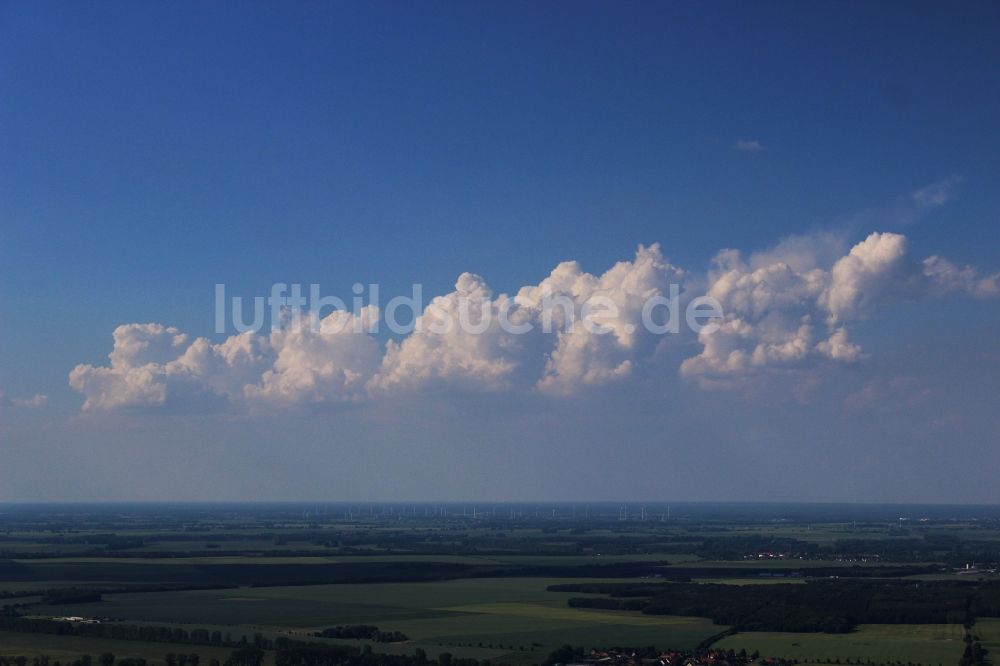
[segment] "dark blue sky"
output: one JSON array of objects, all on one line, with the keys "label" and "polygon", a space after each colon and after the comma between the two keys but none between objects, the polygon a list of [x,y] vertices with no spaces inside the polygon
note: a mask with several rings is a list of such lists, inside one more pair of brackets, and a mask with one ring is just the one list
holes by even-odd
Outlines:
[{"label": "dark blue sky", "polygon": [[[715,253],[733,247],[748,257],[790,237],[838,237],[840,257],[873,232],[905,234],[914,265],[934,254],[987,276],[999,270],[1000,158],[1000,4],[984,2],[551,3],[92,3],[7,1],[0,4],[0,398],[0,479],[15,477],[0,499],[47,499],[34,483],[56,458],[57,498],[166,498],[171,482],[152,474],[141,483],[110,493],[96,464],[93,484],[64,481],[81,459],[105,461],[110,474],[165,466],[175,450],[209,449],[206,478],[189,484],[192,498],[257,498],[259,484],[270,485],[266,499],[323,496],[296,483],[290,460],[337,461],[350,447],[364,469],[384,472],[387,487],[353,486],[328,495],[418,498],[422,484],[407,477],[416,457],[430,468],[460,456],[468,480],[435,497],[463,496],[500,464],[495,499],[566,498],[578,494],[573,483],[551,487],[525,469],[532,457],[565,463],[583,480],[599,474],[614,442],[628,441],[617,480],[631,478],[625,462],[644,459],[701,470],[675,492],[697,494],[714,473],[732,483],[748,465],[774,480],[748,494],[748,499],[1000,500],[995,491],[971,483],[953,492],[923,485],[954,455],[996,463],[1000,310],[985,288],[928,288],[919,294],[894,289],[851,322],[851,335],[865,351],[846,366],[807,361],[724,388],[708,387],[677,369],[702,348],[694,338],[650,362],[637,384],[558,399],[514,388],[516,395],[412,394],[254,414],[164,414],[164,410],[80,412],[84,397],[66,381],[76,364],[106,365],[115,326],[152,321],[221,343],[212,331],[214,284],[244,297],[265,294],[273,282],[315,283],[346,298],[353,282],[378,282],[386,295],[405,293],[417,281],[432,295],[448,293],[463,270],[480,274],[498,294],[541,282],[559,261],[574,260],[595,276],[652,242],[704,292]],[[273,478],[225,465],[245,452],[266,458],[281,447]],[[841,459],[837,446],[856,454],[854,467],[834,468],[816,484],[801,484],[801,470]],[[604,497],[659,497],[652,472],[638,472],[643,486],[602,491]],[[916,413],[943,426],[905,456]],[[578,415],[583,403],[600,423],[547,424],[545,414]],[[512,440],[525,447],[518,464],[490,458]],[[903,458],[912,477],[871,490]],[[870,404],[891,405],[892,414],[873,415]],[[48,397],[44,407],[26,405],[36,393]],[[475,435],[482,416],[491,434]]]}]

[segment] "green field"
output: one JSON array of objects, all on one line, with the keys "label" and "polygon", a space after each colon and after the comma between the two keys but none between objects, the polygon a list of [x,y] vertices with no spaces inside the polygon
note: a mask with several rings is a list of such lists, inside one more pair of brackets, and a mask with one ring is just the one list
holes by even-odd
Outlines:
[{"label": "green field", "polygon": [[583,579],[487,578],[420,583],[357,584],[250,588],[106,595],[105,602],[34,608],[35,615],[76,615],[121,621],[231,627],[234,635],[262,630],[302,633],[336,625],[365,623],[406,633],[415,645],[485,648],[519,651],[521,647],[543,651],[567,643],[595,646],[617,644],[640,645],[653,644],[687,649],[721,630],[707,619],[644,615],[637,613],[572,609],[565,602],[573,594],[546,592],[548,584],[579,582]]},{"label": "green field", "polygon": [[233,650],[226,648],[203,646],[195,646],[150,642],[121,641],[65,636],[57,636],[0,632],[0,656],[27,656],[46,655],[53,659],[65,660],[78,658],[85,654],[89,654],[95,657],[105,652],[111,652],[119,658],[143,658],[152,663],[161,664],[166,653],[198,653],[205,664],[211,659],[218,659],[223,662]]},{"label": "green field", "polygon": [[1000,664],[1000,619],[994,618],[987,619],[978,619],[972,632],[979,637],[983,648],[988,651],[987,658],[994,664]]},{"label": "green field", "polygon": [[395,553],[391,554],[326,556],[236,555],[212,556],[146,557],[117,558],[105,557],[54,557],[43,560],[13,559],[15,563],[43,572],[50,569],[108,565],[112,567],[139,565],[171,566],[228,565],[244,564],[273,565],[293,564],[300,565],[405,562],[428,562],[454,564],[487,565],[508,564],[537,565],[575,565],[608,564],[627,562],[661,562],[671,564],[694,563],[699,559],[692,555],[658,554],[535,556],[527,555],[460,555]]},{"label": "green field", "polygon": [[694,578],[691,582],[710,584],[739,585],[760,585],[789,584],[804,584],[807,582],[804,578],[796,577],[755,577],[737,578]]},{"label": "green field", "polygon": [[[840,567],[863,567],[876,568],[882,566],[908,566],[927,563],[865,562],[846,560],[795,559],[775,558],[773,559],[734,560],[702,560],[686,564],[701,568],[737,568],[750,570],[761,569],[806,569]],[[682,568],[686,566],[683,562],[676,565]]]},{"label": "green field", "polygon": [[815,634],[764,632],[747,632],[725,637],[713,646],[728,649],[757,651],[764,655],[799,660],[804,663],[838,659],[883,664],[902,661],[918,664],[951,666],[959,661],[964,648],[962,625],[929,624],[925,625],[873,625],[860,625],[856,631],[846,634]]}]

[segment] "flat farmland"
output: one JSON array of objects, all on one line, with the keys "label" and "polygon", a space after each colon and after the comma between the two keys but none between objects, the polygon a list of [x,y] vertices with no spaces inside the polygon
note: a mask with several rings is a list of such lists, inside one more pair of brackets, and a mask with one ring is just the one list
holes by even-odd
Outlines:
[{"label": "flat farmland", "polygon": [[988,651],[988,657],[992,664],[1000,664],[1000,619],[996,618],[990,618],[986,619],[978,619],[972,632],[979,637],[983,648]]},{"label": "flat farmland", "polygon": [[774,632],[747,632],[726,637],[716,643],[714,647],[738,650],[757,651],[764,655],[797,660],[806,664],[836,659],[887,664],[903,661],[931,666],[955,664],[961,657],[964,647],[962,626],[956,624],[896,625],[869,624],[859,626],[856,631],[845,634],[813,634]]},{"label": "flat farmland", "polygon": [[749,577],[743,578],[733,577],[735,578],[693,578],[692,582],[710,584],[739,585],[737,586],[750,585],[802,584],[807,583],[803,578],[789,577],[761,577],[753,578]]},{"label": "flat farmland", "polygon": [[0,590],[10,583],[34,583],[21,588],[38,589],[55,587],[49,581],[74,581],[77,585],[90,586],[100,583],[118,586],[134,583],[149,585],[196,586],[215,586],[260,584],[271,585],[297,585],[308,583],[376,582],[382,580],[437,580],[471,575],[473,571],[486,571],[509,566],[483,558],[444,555],[440,556],[400,555],[394,556],[304,557],[277,556],[259,557],[242,556],[220,557],[136,558],[63,558],[0,560]]},{"label": "flat farmland", "polygon": [[613,644],[653,644],[687,648],[722,630],[706,619],[643,615],[639,613],[568,608],[566,601],[573,594],[546,592],[547,585],[581,582],[585,579],[551,578],[482,578],[418,583],[352,584],[113,594],[96,603],[34,607],[33,612],[40,615],[76,615],[121,621],[234,627],[233,633],[269,630],[302,633],[343,624],[374,624],[385,630],[398,630],[408,635],[414,643],[435,646],[480,647],[518,651],[523,648],[549,649],[570,641],[595,646]]},{"label": "flat farmland", "polygon": [[679,562],[672,566],[682,569],[686,566],[695,566],[699,568],[746,569],[750,571],[761,569],[806,569],[829,568],[872,568],[896,566],[913,566],[927,563],[871,562],[865,562],[846,560],[834,560],[783,558],[775,558],[771,559],[721,560],[702,560],[695,562]]},{"label": "flat farmland", "polygon": [[67,660],[76,660],[86,653],[96,657],[105,652],[111,652],[119,658],[142,658],[153,664],[163,664],[166,653],[198,653],[205,664],[211,659],[217,659],[223,663],[232,651],[232,648],[172,644],[168,643],[127,641],[67,636],[42,635],[4,632],[0,632],[0,656],[8,657],[45,655],[52,659]]}]

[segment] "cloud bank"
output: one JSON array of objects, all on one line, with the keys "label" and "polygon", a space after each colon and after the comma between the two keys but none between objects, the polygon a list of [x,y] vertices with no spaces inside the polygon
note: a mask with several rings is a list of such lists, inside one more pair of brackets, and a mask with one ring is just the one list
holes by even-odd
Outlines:
[{"label": "cloud bank", "polygon": [[[577,262],[562,262],[539,284],[522,286],[514,295],[494,294],[483,277],[467,272],[459,276],[453,292],[435,298],[419,316],[413,333],[384,343],[366,332],[380,313],[371,305],[356,314],[336,310],[322,319],[292,319],[269,334],[241,333],[216,344],[158,323],[119,325],[107,366],[79,365],[70,372],[69,384],[84,396],[83,411],[136,410],[278,409],[294,406],[359,402],[441,388],[480,392],[531,391],[563,397],[662,372],[660,351],[689,342],[699,350],[665,372],[685,378],[704,388],[733,388],[753,378],[826,364],[853,363],[866,357],[860,345],[850,338],[851,324],[876,315],[880,308],[895,301],[942,297],[953,294],[982,298],[1000,295],[1000,274],[981,276],[976,269],[933,256],[920,260],[912,258],[905,235],[877,231],[847,250],[838,237],[824,233],[786,239],[773,248],[746,258],[737,250],[721,250],[707,275],[696,276],[666,261],[658,245],[640,246],[632,259],[618,263],[600,275],[585,272]],[[669,295],[674,284],[686,301],[697,295],[711,296],[721,304],[723,315],[698,334],[658,335],[643,325],[643,304]],[[560,321],[544,322],[577,313],[606,333],[581,325],[565,328]],[[541,307],[544,298],[557,298],[567,307],[549,312]],[[587,312],[584,306],[597,298],[615,307]],[[501,314],[511,325],[499,326]],[[532,330],[519,335],[519,325]],[[462,300],[473,307],[461,310]]]}]

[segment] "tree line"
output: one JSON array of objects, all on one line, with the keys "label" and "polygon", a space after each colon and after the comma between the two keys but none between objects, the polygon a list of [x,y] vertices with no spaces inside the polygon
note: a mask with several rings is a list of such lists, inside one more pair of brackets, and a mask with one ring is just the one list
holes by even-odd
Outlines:
[{"label": "tree line", "polygon": [[992,583],[832,580],[809,582],[805,584],[776,584],[764,586],[739,586],[712,584],[632,584],[592,583],[553,585],[548,590],[608,596],[572,597],[567,602],[570,607],[638,611],[654,615],[681,615],[707,617],[717,624],[731,626],[741,631],[776,631],[841,633],[850,631],[861,623],[903,624],[958,623],[971,624],[975,617],[1000,617],[1000,584]]},{"label": "tree line", "polygon": [[312,634],[317,637],[344,639],[365,639],[377,642],[401,642],[409,640],[407,635],[398,631],[384,631],[373,625],[360,624],[331,627]]}]

